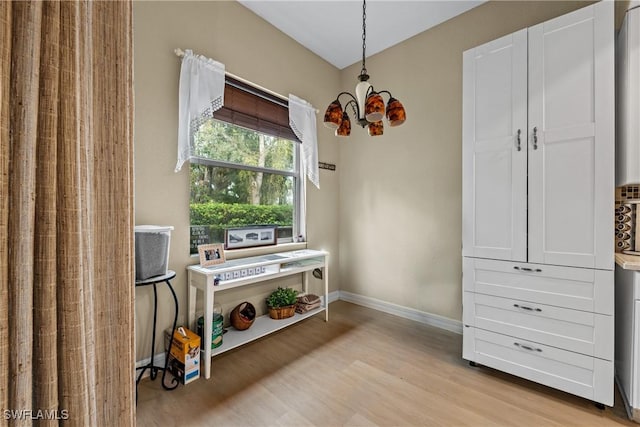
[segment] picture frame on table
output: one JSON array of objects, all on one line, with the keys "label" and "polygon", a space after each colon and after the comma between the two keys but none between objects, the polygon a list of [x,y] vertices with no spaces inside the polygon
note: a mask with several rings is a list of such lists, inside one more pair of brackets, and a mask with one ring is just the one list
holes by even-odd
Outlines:
[{"label": "picture frame on table", "polygon": [[220,264],[225,262],[224,248],[224,244],[206,244],[202,245],[198,245],[198,249],[200,261],[200,265],[204,267]]},{"label": "picture frame on table", "polygon": [[232,249],[245,248],[274,245],[277,243],[277,225],[262,225],[258,226],[251,226],[225,229],[225,243],[224,245],[226,250]]}]

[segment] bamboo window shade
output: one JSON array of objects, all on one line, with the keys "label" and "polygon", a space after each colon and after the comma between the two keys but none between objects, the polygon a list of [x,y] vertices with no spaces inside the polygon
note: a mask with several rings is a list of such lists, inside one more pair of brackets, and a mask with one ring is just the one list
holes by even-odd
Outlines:
[{"label": "bamboo window shade", "polygon": [[230,77],[226,77],[223,107],[213,114],[213,118],[270,135],[300,142],[289,125],[289,113],[286,101]]}]

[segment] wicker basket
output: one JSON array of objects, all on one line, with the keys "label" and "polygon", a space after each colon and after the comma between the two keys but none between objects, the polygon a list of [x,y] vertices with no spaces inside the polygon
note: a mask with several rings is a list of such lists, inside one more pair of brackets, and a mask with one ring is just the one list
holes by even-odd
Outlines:
[{"label": "wicker basket", "polygon": [[230,315],[230,322],[233,327],[237,330],[245,330],[249,328],[253,323],[256,316],[256,312],[254,306],[249,302],[243,302],[237,306],[233,309]]},{"label": "wicker basket", "polygon": [[293,305],[275,308],[269,308],[269,314],[270,318],[275,319],[285,319],[291,317],[295,314],[295,310],[296,304]]}]

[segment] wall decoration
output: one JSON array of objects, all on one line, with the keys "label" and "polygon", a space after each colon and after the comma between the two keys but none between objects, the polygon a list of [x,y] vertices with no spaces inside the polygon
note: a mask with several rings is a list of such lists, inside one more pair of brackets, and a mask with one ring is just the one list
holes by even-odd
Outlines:
[{"label": "wall decoration", "polygon": [[277,225],[266,225],[264,226],[251,226],[239,228],[231,228],[225,230],[225,249],[232,249],[253,247],[260,246],[275,245],[277,242]]}]

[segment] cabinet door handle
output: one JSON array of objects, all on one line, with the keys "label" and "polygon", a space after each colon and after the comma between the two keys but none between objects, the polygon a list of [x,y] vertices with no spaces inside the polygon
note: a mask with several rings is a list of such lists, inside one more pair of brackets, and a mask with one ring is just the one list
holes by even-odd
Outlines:
[{"label": "cabinet door handle", "polygon": [[517,130],[516,143],[517,151],[521,151],[521,129],[519,129]]},{"label": "cabinet door handle", "polygon": [[539,312],[543,311],[539,308],[534,308],[526,306],[522,306],[518,304],[513,304],[514,307],[525,310],[530,311],[534,311]]},{"label": "cabinet door handle", "polygon": [[534,127],[533,130],[533,149],[536,150],[537,150],[538,147],[537,142],[538,144],[537,127]]},{"label": "cabinet door handle", "polygon": [[534,348],[530,346],[514,342],[514,344],[515,346],[529,351],[542,352],[542,349],[538,348]]}]

